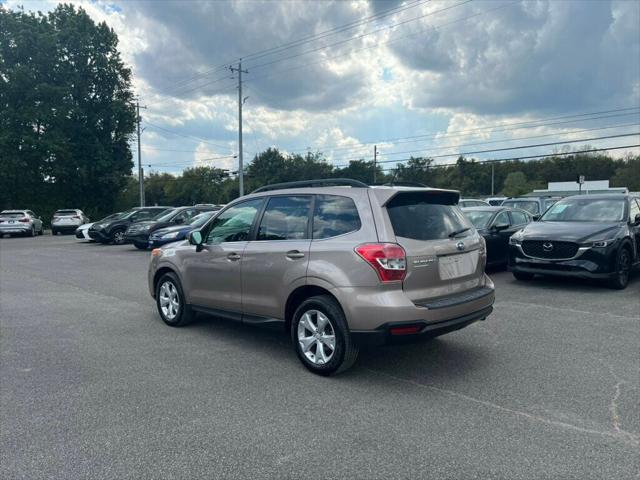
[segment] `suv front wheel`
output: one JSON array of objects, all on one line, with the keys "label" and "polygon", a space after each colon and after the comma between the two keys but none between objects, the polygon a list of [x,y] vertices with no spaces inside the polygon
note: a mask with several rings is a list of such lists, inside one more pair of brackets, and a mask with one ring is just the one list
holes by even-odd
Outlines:
[{"label": "suv front wheel", "polygon": [[358,356],[358,349],[351,338],[343,311],[335,300],[329,296],[322,295],[309,298],[300,305],[295,312],[291,326],[291,335],[296,353],[301,361],[311,372],[325,376],[333,375],[346,370],[352,366]]},{"label": "suv front wheel", "polygon": [[176,275],[172,273],[165,273],[159,280],[156,285],[155,294],[158,311],[162,319],[167,325],[177,327],[186,325],[193,320],[193,312],[190,307],[186,304],[182,287]]}]

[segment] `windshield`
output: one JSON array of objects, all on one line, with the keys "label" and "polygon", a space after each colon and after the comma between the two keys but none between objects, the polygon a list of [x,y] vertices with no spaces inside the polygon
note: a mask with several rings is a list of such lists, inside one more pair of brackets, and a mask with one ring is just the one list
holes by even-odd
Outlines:
[{"label": "windshield", "polygon": [[76,211],[74,210],[58,210],[60,211],[56,211],[53,216],[55,217],[62,216],[73,216],[78,215]]},{"label": "windshield", "polygon": [[587,199],[574,198],[556,202],[544,215],[540,220],[544,221],[587,222],[618,222],[624,220],[625,204],[624,199]]},{"label": "windshield", "polygon": [[0,216],[6,218],[21,218],[26,216],[25,212],[19,211],[3,211],[5,212],[0,212]]},{"label": "windshield", "polygon": [[206,221],[212,217],[215,212],[211,211],[208,211],[195,216],[191,220],[188,224],[196,228],[200,227],[206,223]]},{"label": "windshield", "polygon": [[178,212],[178,209],[171,209],[168,211],[163,211],[159,212],[156,216],[149,218],[155,221],[162,222],[166,222],[170,221],[173,216]]},{"label": "windshield", "polygon": [[534,215],[538,215],[540,213],[538,201],[513,201],[507,200],[502,203],[502,206],[506,206],[523,209]]},{"label": "windshield", "polygon": [[129,214],[126,212],[117,212],[119,213],[115,213],[103,218],[100,222],[115,220],[117,219],[126,217]]},{"label": "windshield", "polygon": [[487,227],[492,217],[494,212],[490,211],[465,211],[464,214],[469,219],[476,229],[482,229]]}]

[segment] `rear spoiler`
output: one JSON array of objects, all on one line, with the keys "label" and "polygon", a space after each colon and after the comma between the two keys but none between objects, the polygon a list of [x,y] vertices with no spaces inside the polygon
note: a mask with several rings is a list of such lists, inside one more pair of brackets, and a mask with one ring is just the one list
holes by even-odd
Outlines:
[{"label": "rear spoiler", "polygon": [[404,189],[390,188],[373,188],[369,190],[373,196],[375,196],[381,206],[386,206],[392,201],[404,203],[422,202],[446,205],[457,205],[460,198],[460,192],[456,190],[437,189],[429,188],[408,188]]}]

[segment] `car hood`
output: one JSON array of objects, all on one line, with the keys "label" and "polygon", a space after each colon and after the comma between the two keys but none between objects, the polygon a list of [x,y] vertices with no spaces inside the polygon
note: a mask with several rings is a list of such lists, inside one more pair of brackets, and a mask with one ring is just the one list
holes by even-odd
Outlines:
[{"label": "car hood", "polygon": [[523,239],[557,240],[561,241],[582,242],[588,240],[592,237],[600,239],[600,238],[611,237],[624,225],[620,222],[603,223],[601,222],[558,222],[545,221],[541,222],[532,222],[525,227],[523,233]]},{"label": "car hood", "polygon": [[161,228],[157,230],[154,231],[154,235],[160,236],[169,233],[179,231],[181,231],[185,233],[190,231],[195,227],[193,227],[189,225],[178,225],[174,226]]}]

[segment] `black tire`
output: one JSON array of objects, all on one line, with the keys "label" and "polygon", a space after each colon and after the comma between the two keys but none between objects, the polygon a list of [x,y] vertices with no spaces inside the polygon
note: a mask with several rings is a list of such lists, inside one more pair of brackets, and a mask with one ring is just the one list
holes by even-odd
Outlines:
[{"label": "black tire", "polygon": [[611,288],[621,290],[626,288],[629,282],[632,264],[632,255],[630,249],[625,245],[620,248],[616,254],[615,269],[615,274],[609,281],[609,285]]},{"label": "black tire", "polygon": [[32,226],[30,231],[28,232],[28,236],[31,237],[35,237],[36,235],[35,226]]},{"label": "black tire", "polygon": [[529,281],[533,279],[534,278],[534,274],[525,272],[515,272],[514,270],[513,275],[516,280],[523,281]]},{"label": "black tire", "polygon": [[148,247],[147,244],[141,244],[136,242],[134,245],[137,249],[143,250],[147,250]]},{"label": "black tire", "polygon": [[[313,373],[324,376],[331,376],[342,372],[350,368],[356,360],[358,353],[358,348],[352,340],[344,314],[340,306],[335,299],[327,295],[313,296],[305,301],[295,310],[291,324],[291,337],[296,354],[305,367]],[[304,353],[301,343],[298,339],[298,328],[304,314],[312,311],[319,311],[327,317],[335,339],[335,348],[328,361],[320,365],[311,361]],[[313,345],[309,350],[312,354]]]},{"label": "black tire", "polygon": [[[165,273],[158,281],[155,287],[155,293],[156,305],[161,318],[167,325],[174,327],[182,327],[192,322],[195,316],[190,306],[186,304],[182,287],[180,281],[174,273]],[[175,316],[171,317],[171,314],[163,310],[162,300],[167,298],[162,291],[166,284],[172,285],[176,292],[179,300],[179,304]]]},{"label": "black tire", "polygon": [[126,243],[125,239],[124,238],[125,230],[123,229],[117,229],[112,232],[110,239],[111,241],[114,245],[122,245]]},{"label": "black tire", "polygon": [[38,235],[42,236],[44,233],[42,225],[41,228],[39,231]]},{"label": "black tire", "polygon": [[52,228],[51,232],[52,236],[56,236],[57,235],[57,231],[56,230]]}]

